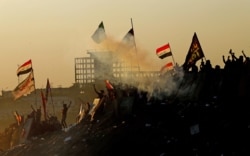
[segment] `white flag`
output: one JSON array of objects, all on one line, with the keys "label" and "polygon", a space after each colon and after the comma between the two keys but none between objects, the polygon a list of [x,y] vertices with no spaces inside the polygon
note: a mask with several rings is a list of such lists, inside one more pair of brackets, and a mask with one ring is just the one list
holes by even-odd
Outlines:
[{"label": "white flag", "polygon": [[99,44],[100,43],[106,39],[106,35],[103,22],[101,22],[96,30],[92,36],[92,38],[95,42]]},{"label": "white flag", "polygon": [[122,40],[122,44],[123,43],[130,48],[134,47],[135,46],[134,31],[132,27],[126,34],[123,38]]}]

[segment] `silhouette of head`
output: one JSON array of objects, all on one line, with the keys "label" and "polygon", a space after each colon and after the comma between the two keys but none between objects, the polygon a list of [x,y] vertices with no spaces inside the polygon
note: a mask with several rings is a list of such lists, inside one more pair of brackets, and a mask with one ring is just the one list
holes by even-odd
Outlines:
[{"label": "silhouette of head", "polygon": [[242,55],[240,55],[239,59],[242,63],[243,62],[243,58],[244,59]]}]

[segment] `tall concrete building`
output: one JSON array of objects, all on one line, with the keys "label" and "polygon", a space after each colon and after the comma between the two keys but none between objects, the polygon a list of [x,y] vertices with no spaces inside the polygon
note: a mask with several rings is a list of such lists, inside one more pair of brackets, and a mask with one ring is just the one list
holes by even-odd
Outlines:
[{"label": "tall concrete building", "polygon": [[133,66],[127,61],[121,60],[123,59],[118,57],[120,56],[116,56],[114,52],[108,51],[87,51],[87,54],[89,54],[89,57],[83,57],[75,58],[75,84],[83,85],[102,82],[107,79],[111,81],[112,82],[124,82],[124,83],[128,82],[135,81],[142,77],[158,77],[159,75],[159,71],[141,71],[140,68],[139,64],[137,65],[133,65]]}]

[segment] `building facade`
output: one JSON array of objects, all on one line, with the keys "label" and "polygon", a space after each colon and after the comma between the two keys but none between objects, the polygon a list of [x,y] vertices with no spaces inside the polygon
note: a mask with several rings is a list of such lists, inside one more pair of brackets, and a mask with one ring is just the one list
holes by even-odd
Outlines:
[{"label": "building facade", "polygon": [[129,64],[129,62],[123,60],[117,56],[112,52],[108,51],[87,51],[87,54],[89,54],[89,57],[83,57],[75,58],[75,84],[84,85],[93,83],[97,83],[100,81],[106,80],[106,79],[117,82],[124,82],[133,80],[134,81],[143,77],[159,77],[159,71],[140,71],[140,69],[139,65],[137,66],[133,66]]}]

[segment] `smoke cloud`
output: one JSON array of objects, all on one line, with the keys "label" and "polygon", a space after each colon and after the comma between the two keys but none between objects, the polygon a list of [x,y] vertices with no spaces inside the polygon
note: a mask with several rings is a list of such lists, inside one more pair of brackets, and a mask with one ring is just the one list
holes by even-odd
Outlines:
[{"label": "smoke cloud", "polygon": [[[112,75],[109,75],[110,69],[103,69],[99,75],[102,75],[112,83],[114,84],[118,83],[122,83],[130,86],[138,88],[140,90],[148,92],[149,97],[156,96],[161,99],[167,96],[175,96],[173,95],[183,96],[190,92],[191,87],[182,88],[184,72],[181,67],[175,67],[171,72],[167,71],[168,72],[163,73],[156,78],[150,75],[146,75],[142,77],[135,77],[125,76],[121,78],[117,81]],[[102,49],[106,49],[106,53],[108,51],[112,52],[114,56],[112,61],[116,62],[123,61],[127,63],[128,67],[131,66],[130,70],[135,69],[141,72],[146,71],[150,71],[146,69],[152,69],[152,66],[157,66],[157,63],[152,62],[148,53],[148,52],[137,46],[132,48],[126,45],[121,42],[116,40],[111,37],[107,37],[107,39],[101,43]],[[111,61],[109,57],[102,57],[99,61],[103,63]],[[127,73],[124,71],[124,76]],[[134,67],[140,67],[138,68],[132,68]],[[158,70],[153,70],[156,71]]]}]

